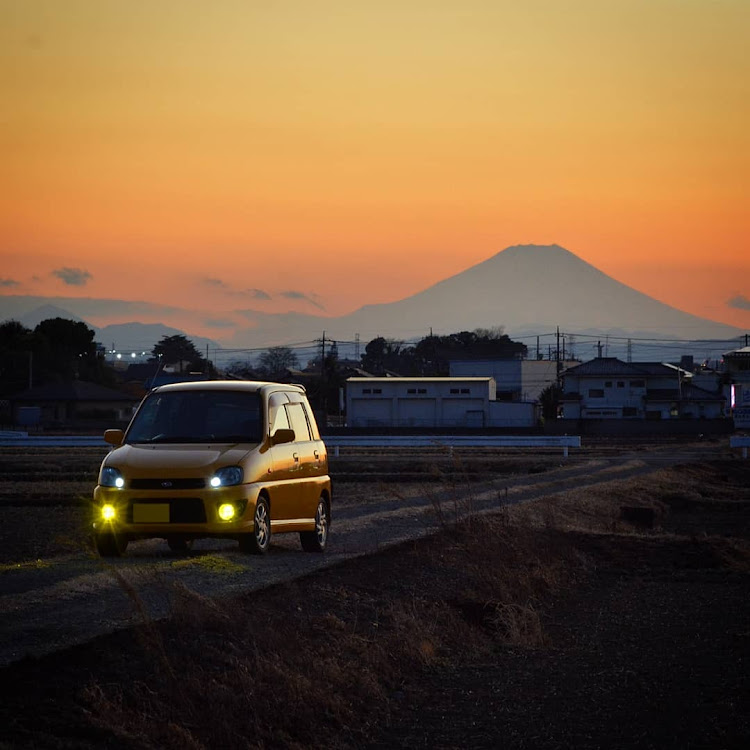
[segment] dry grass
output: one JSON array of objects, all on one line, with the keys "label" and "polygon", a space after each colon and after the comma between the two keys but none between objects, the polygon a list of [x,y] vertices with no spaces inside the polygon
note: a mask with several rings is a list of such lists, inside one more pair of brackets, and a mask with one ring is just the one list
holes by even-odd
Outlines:
[{"label": "dry grass", "polygon": [[[76,738],[95,736],[89,745],[148,748],[347,747],[364,745],[377,726],[388,722],[391,703],[407,679],[434,667],[481,659],[497,649],[546,649],[550,645],[544,618],[550,601],[587,577],[595,563],[577,544],[581,534],[638,536],[645,532],[620,518],[623,504],[653,508],[658,524],[649,534],[661,535],[672,506],[710,502],[716,471],[668,469],[642,479],[614,482],[581,491],[565,491],[529,504],[505,506],[497,514],[472,517],[473,487],[454,466],[449,478],[436,484],[449,491],[445,501],[435,494],[432,512],[442,528],[437,535],[255,594],[218,601],[202,597],[182,586],[174,587],[171,619],[151,623],[127,579],[120,581],[141,621],[133,642],[126,633],[101,645],[91,672],[73,665],[65,676],[77,698],[77,713],[65,713],[66,731],[77,724]],[[715,557],[730,570],[750,570],[750,551],[742,539],[715,543]],[[742,475],[731,476],[715,495],[721,503],[750,502]],[[55,747],[54,726],[23,737],[33,744]],[[400,496],[383,485],[376,490],[383,499]]]}]

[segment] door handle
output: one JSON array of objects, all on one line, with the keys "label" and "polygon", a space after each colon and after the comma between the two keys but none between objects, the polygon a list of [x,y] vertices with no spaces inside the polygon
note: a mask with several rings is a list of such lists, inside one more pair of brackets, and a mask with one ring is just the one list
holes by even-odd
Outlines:
[{"label": "door handle", "polygon": [[320,459],[320,455],[318,450],[315,450],[314,452],[314,456],[316,460],[318,460]]},{"label": "door handle", "polygon": [[293,456],[294,461],[298,463],[300,459],[299,460],[299,455],[296,453],[294,453]]}]

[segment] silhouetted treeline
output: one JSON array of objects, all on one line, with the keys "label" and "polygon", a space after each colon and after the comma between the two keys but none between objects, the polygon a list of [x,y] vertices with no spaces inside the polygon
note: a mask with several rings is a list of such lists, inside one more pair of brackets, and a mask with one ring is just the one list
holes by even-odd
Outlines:
[{"label": "silhouetted treeline", "polygon": [[474,331],[464,331],[444,336],[429,335],[413,345],[407,345],[402,342],[378,337],[369,342],[361,359],[362,368],[376,375],[381,375],[390,372],[403,376],[423,376],[428,377],[449,376],[449,360],[474,359],[510,359],[526,357],[527,345],[512,340],[499,329],[478,329]]},{"label": "silhouetted treeline", "polygon": [[0,396],[6,397],[31,387],[53,382],[63,382],[77,379],[107,385],[114,383],[114,374],[105,362],[103,353],[94,342],[95,332],[82,322],[58,318],[43,319],[34,329],[30,329],[14,319],[0,324]]}]

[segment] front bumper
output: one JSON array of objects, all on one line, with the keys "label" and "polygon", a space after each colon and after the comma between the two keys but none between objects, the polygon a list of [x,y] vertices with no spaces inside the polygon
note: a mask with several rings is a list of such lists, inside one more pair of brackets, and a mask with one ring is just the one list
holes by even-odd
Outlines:
[{"label": "front bumper", "polygon": [[[93,527],[96,534],[112,532],[132,538],[164,537],[180,535],[196,537],[217,536],[233,536],[253,531],[255,504],[261,487],[256,483],[230,487],[159,492],[151,490],[131,490],[97,486],[93,495],[94,513]],[[223,520],[219,515],[219,508],[226,504],[234,505],[236,512],[235,516],[229,520]],[[114,508],[114,517],[109,520],[103,519],[102,508],[107,505]]]}]

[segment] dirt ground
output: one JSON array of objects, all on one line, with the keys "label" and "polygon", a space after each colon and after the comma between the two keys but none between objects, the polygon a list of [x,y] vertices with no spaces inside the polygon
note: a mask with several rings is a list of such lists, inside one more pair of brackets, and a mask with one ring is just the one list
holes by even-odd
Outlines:
[{"label": "dirt ground", "polygon": [[[196,598],[186,591],[168,621],[143,625],[42,659],[18,662],[0,673],[0,747],[153,747],[708,748],[750,747],[750,462],[735,459],[666,469],[646,478],[562,494],[457,526],[447,525],[440,534],[328,569],[296,582],[219,603]],[[632,520],[623,517],[624,506],[648,511]]]}]

